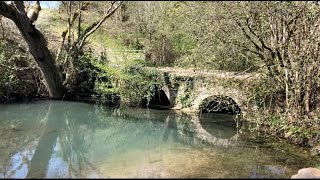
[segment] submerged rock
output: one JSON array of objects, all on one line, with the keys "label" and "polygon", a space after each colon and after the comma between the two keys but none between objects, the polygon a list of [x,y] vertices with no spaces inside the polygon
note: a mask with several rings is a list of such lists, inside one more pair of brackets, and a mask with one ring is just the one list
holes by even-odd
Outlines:
[{"label": "submerged rock", "polygon": [[294,175],[290,178],[294,179],[307,178],[320,178],[320,169],[314,168],[308,167],[310,168],[304,168],[299,170],[297,174]]}]

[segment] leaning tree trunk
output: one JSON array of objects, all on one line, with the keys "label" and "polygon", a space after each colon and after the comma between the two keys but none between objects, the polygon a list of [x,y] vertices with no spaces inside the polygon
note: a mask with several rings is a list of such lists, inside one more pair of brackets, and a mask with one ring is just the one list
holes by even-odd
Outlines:
[{"label": "leaning tree trunk", "polygon": [[45,39],[41,33],[36,29],[32,27],[30,32],[25,31],[25,28],[20,23],[16,23],[23,37],[27,43],[29,48],[29,50],[32,55],[36,61],[37,64],[45,81],[46,86],[49,93],[49,97],[56,99],[60,99],[64,96],[65,89],[62,83],[62,79],[52,57],[48,48],[47,49],[47,44]]},{"label": "leaning tree trunk", "polygon": [[26,11],[25,13],[23,2],[16,1],[12,2],[15,4],[7,4],[3,1],[0,1],[0,14],[12,20],[18,28],[27,44],[30,52],[34,58],[40,70],[45,82],[50,98],[60,99],[64,96],[65,89],[62,83],[62,79],[56,66],[52,56],[47,46],[46,40],[41,32],[37,30],[28,17]]}]

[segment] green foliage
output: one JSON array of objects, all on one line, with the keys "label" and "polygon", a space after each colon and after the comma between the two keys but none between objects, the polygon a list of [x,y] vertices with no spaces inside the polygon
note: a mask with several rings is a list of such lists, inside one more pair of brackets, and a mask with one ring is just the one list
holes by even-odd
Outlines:
[{"label": "green foliage", "polygon": [[[37,86],[39,82],[35,78],[35,73],[37,72],[32,71],[26,72],[22,70],[14,70],[22,66],[28,66],[28,60],[26,56],[21,52],[13,48],[14,44],[5,40],[0,40],[0,65],[1,63],[0,70],[0,102],[6,102],[14,100],[19,99],[36,96],[38,92]],[[40,88],[39,91],[40,93]]]},{"label": "green foliage", "polygon": [[121,49],[125,48],[124,45],[122,45],[120,40],[118,40],[116,35],[112,35],[107,29],[101,28],[103,29],[99,29],[89,38],[92,40],[92,44],[97,45],[95,46],[112,47],[114,49]]},{"label": "green foliage", "polygon": [[95,86],[95,91],[100,94],[104,96],[109,98],[120,97],[122,102],[126,103],[126,102],[132,105],[136,105],[140,103],[142,99],[146,99],[150,100],[151,96],[153,96],[155,89],[155,85],[159,85],[159,81],[157,73],[154,71],[147,71],[142,68],[145,62],[142,60],[137,59],[128,61],[122,66],[117,66],[107,63],[105,64],[94,61],[92,62],[94,66],[98,69],[98,73],[97,80]]},{"label": "green foliage", "polygon": [[[246,39],[239,35],[238,29],[234,26],[234,22],[227,17],[230,12],[230,4],[223,2],[134,2],[129,2],[125,14],[130,18],[121,24],[120,36],[127,45],[139,49],[144,48],[149,64],[156,66],[175,66],[189,68],[218,69],[230,71],[256,70],[260,62],[255,55],[231,43],[235,39],[243,44],[247,43]],[[115,28],[110,32],[119,31],[119,28]]]},{"label": "green foliage", "polygon": [[[250,102],[258,106],[258,108],[265,108],[268,98],[266,97],[272,97],[279,89],[276,88],[278,87],[273,86],[274,81],[273,83],[272,79],[267,76],[261,76],[260,79],[256,80],[252,85],[250,89],[250,94],[251,92],[249,99]],[[270,87],[274,87],[275,88],[270,88]]]},{"label": "green foliage", "polygon": [[192,102],[192,99],[190,99],[190,93],[188,92],[184,94],[179,97],[178,101],[181,102],[182,106],[185,107],[190,107]]},{"label": "green foliage", "polygon": [[286,124],[283,117],[281,115],[277,114],[273,115],[271,115],[267,118],[267,122],[270,127],[271,125],[271,128],[283,128],[285,125]]}]

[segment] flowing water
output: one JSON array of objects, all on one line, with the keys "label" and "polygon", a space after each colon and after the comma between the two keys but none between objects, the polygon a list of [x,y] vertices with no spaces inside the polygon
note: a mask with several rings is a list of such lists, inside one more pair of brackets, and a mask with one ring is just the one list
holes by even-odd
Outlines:
[{"label": "flowing water", "polygon": [[319,165],[319,159],[310,158],[305,150],[288,144],[284,141],[261,134],[253,134],[243,129],[237,129],[232,115],[218,114],[187,115],[168,110],[132,109],[116,109],[108,107],[78,102],[56,101],[37,101],[30,103],[0,105],[0,178],[138,178],[274,178],[287,178],[297,173],[300,168]]}]

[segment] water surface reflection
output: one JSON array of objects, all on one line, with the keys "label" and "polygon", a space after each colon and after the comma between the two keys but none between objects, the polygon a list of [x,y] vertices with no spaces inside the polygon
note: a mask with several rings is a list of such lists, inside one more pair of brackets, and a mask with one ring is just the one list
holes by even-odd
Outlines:
[{"label": "water surface reflection", "polygon": [[[106,107],[76,102],[56,101],[40,101],[35,103],[21,104],[1,105],[0,114],[0,178],[63,178],[134,177],[188,177],[231,178],[289,177],[306,164],[314,163],[304,156],[298,156],[287,151],[267,148],[251,141],[239,134],[231,115],[204,114],[200,117],[196,115],[188,115],[166,110],[128,109],[114,109]],[[284,162],[282,158],[291,159]]]}]

